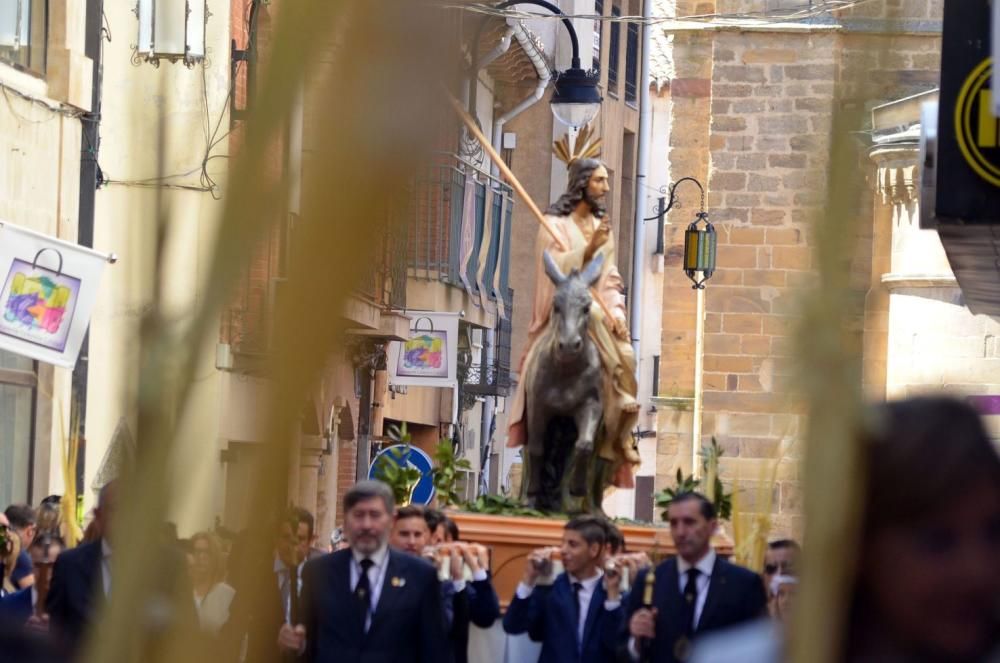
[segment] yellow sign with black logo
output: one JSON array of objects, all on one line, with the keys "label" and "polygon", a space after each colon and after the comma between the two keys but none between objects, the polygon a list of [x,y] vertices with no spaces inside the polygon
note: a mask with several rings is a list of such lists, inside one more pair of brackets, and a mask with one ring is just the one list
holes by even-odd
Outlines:
[{"label": "yellow sign with black logo", "polygon": [[970,167],[983,179],[995,186],[1000,187],[1000,119],[992,114],[992,58],[986,58],[966,77],[960,89],[954,111],[954,122],[956,138],[960,152]]}]

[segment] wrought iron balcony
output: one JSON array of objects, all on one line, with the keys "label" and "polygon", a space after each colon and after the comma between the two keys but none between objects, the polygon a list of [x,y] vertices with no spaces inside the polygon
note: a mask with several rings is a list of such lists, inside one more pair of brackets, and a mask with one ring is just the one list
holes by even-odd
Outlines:
[{"label": "wrought iron balcony", "polygon": [[408,229],[408,264],[412,278],[441,281],[466,290],[473,299],[504,316],[512,303],[509,288],[510,241],[513,205],[513,199],[510,187],[469,161],[452,154],[438,154],[425,166],[416,179],[413,191],[413,214]]},{"label": "wrought iron balcony", "polygon": [[[484,333],[484,345],[480,354],[480,361],[471,364],[461,380],[463,394],[471,396],[507,396],[512,385],[511,372],[512,315],[500,319],[494,337],[493,360],[489,362],[485,361],[489,353],[488,338]],[[506,299],[513,300],[513,290],[507,288]],[[508,309],[508,313],[512,313],[512,309]]]}]

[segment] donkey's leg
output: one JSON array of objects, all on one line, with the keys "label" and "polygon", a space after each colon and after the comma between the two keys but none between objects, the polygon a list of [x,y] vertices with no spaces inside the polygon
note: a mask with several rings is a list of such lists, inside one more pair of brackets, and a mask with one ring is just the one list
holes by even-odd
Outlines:
[{"label": "donkey's leg", "polygon": [[542,493],[543,485],[543,475],[545,462],[544,453],[544,439],[547,422],[547,415],[545,409],[537,402],[529,403],[527,410],[527,432],[524,453],[527,472],[522,479],[526,484],[527,506],[534,508],[542,506],[544,501]]},{"label": "donkey's leg", "polygon": [[587,492],[587,476],[594,453],[595,440],[602,412],[601,405],[599,399],[593,398],[588,400],[579,407],[575,414],[575,421],[578,433],[577,441],[573,451],[572,462],[569,467],[572,472],[572,494],[576,496],[585,496]]}]

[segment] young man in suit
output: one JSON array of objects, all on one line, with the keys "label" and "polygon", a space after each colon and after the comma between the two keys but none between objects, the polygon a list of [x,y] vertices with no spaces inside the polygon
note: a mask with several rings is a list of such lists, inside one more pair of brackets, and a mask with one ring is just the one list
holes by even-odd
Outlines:
[{"label": "young man in suit", "polygon": [[361,481],[354,485],[344,496],[345,532],[351,547],[308,562],[304,568],[301,602],[302,623],[282,625],[278,643],[283,649],[302,653],[306,662],[336,661],[344,663],[438,663],[450,660],[443,622],[441,598],[436,569],[425,561],[389,548],[389,536],[393,523],[394,499],[390,488],[379,481]]},{"label": "young man in suit", "polygon": [[536,586],[545,564],[540,551],[531,553],[521,582],[503,620],[504,630],[513,636],[527,632],[532,640],[543,643],[540,659],[548,663],[601,663],[614,659],[615,639],[622,621],[622,611],[619,588],[620,576],[605,578],[601,567],[606,539],[606,529],[600,520],[591,516],[580,516],[569,521],[565,526],[561,548],[564,570],[549,587]]},{"label": "young man in suit", "polygon": [[[491,628],[493,624],[500,616],[499,600],[491,581],[489,570],[489,551],[483,546],[477,546],[475,551],[468,547],[462,549],[462,556],[472,575],[472,582],[467,584],[466,591],[468,595],[470,620],[472,624],[484,629]],[[443,524],[445,531],[444,542],[460,542],[460,534],[458,526],[452,519],[445,517]]]},{"label": "young man in suit", "polygon": [[714,506],[705,496],[693,491],[676,496],[667,509],[671,534],[678,556],[662,563],[655,568],[654,606],[651,610],[641,606],[646,571],[639,574],[627,604],[627,628],[622,639],[627,654],[624,658],[634,661],[647,660],[653,663],[681,663],[689,658],[693,642],[706,633],[746,622],[765,615],[767,602],[764,585],[760,577],[748,569],[731,564],[718,557],[709,542],[717,524]]},{"label": "young man in suit", "polygon": [[[461,580],[455,583],[452,623],[449,635],[453,650],[454,663],[467,663],[469,656],[469,628],[471,623],[483,629],[489,629],[500,616],[499,601],[489,576],[489,552],[484,546],[464,546],[461,550],[461,559],[471,572],[471,582]],[[441,542],[453,543],[461,541],[458,525],[452,519],[442,515],[438,528]],[[428,518],[428,526],[432,524],[432,519]]]}]

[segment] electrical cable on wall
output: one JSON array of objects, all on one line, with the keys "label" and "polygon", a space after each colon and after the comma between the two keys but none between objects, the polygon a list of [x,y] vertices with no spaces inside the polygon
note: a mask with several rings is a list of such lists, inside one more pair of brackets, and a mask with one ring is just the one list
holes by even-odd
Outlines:
[{"label": "electrical cable on wall", "polygon": [[[72,119],[80,119],[85,115],[85,111],[62,105],[54,105],[42,99],[32,96],[4,83],[0,82],[0,90],[10,111],[19,122],[25,122],[31,124],[40,124],[48,122],[60,116]],[[33,105],[48,111],[49,115],[43,119],[33,119],[26,117],[16,110],[11,100],[10,94]]]},{"label": "electrical cable on wall", "polygon": [[474,13],[506,19],[533,20],[541,19],[548,20],[578,19],[617,23],[658,25],[666,23],[699,22],[710,24],[729,25],[731,21],[754,21],[758,23],[773,23],[803,20],[871,3],[876,0],[824,0],[820,2],[808,2],[794,7],[756,12],[730,13],[711,13],[680,16],[655,16],[647,19],[641,16],[600,16],[592,13],[586,14],[563,14],[557,15],[513,8],[505,9],[498,9],[485,4],[460,4],[444,1],[440,6],[446,9],[458,9]]},{"label": "electrical cable on wall", "polygon": [[[206,68],[210,62],[206,61],[202,66],[202,89],[205,115],[204,132],[206,143],[205,153],[199,165],[185,172],[134,180],[118,180],[101,177],[101,183],[108,185],[127,186],[181,190],[209,193],[214,200],[220,200],[219,186],[208,170],[208,163],[214,159],[229,158],[228,154],[212,154],[213,149],[231,134],[230,129],[219,135],[222,123],[227,114],[226,110],[235,94],[240,65],[246,65],[241,61],[236,63],[236,69],[231,79],[229,88],[214,126],[212,126],[209,105]],[[256,32],[259,13],[253,10],[257,0],[249,0],[246,4],[244,16],[248,38],[247,51],[252,52],[256,50]],[[176,183],[168,181],[186,177],[199,172],[199,184]],[[110,41],[110,30],[108,34]]]}]

